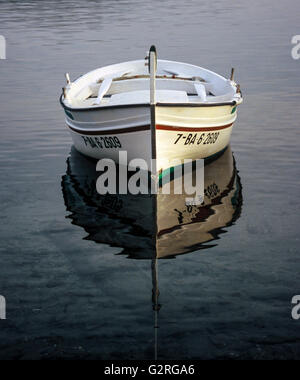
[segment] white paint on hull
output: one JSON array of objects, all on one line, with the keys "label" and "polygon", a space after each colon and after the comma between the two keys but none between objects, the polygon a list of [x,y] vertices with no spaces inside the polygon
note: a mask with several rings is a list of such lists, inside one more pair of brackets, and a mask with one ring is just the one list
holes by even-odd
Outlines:
[{"label": "white paint on hull", "polygon": [[[112,132],[110,135],[93,134],[95,135],[88,135],[84,133],[80,133],[70,130],[75,148],[81,153],[85,155],[98,160],[103,159],[111,159],[118,163],[119,159],[119,151],[127,151],[129,162],[134,159],[139,158],[145,160],[150,166],[151,148],[150,142],[151,140],[150,128],[146,131],[143,131],[117,134]],[[119,141],[120,146],[117,146],[116,141]]]},{"label": "white paint on hull", "polygon": [[[157,157],[158,161],[157,166],[158,171],[167,169],[170,166],[169,161],[177,159],[181,160],[188,159],[203,159],[211,156],[221,151],[229,145],[232,129],[232,124],[222,129],[215,130],[211,128],[206,128],[205,131],[201,128],[181,131],[182,130],[165,130],[157,129],[156,135],[157,143]],[[71,135],[76,149],[83,154],[98,160],[105,158],[111,159],[118,162],[120,151],[127,151],[128,155],[128,161],[138,158],[146,161],[150,169],[151,165],[151,138],[150,127],[144,127],[149,130],[136,131],[128,133],[117,133],[105,134],[89,132],[89,135],[83,132],[79,133],[70,128]]]},{"label": "white paint on hull", "polygon": [[[157,154],[157,171],[164,170],[169,167],[168,161],[178,159],[203,159],[211,156],[221,151],[229,145],[232,131],[232,126],[237,116],[234,106],[228,105],[224,106],[204,107],[156,106],[157,130],[156,134]],[[70,128],[75,147],[79,152],[96,159],[108,158],[118,162],[119,151],[128,151],[128,161],[138,158],[145,160],[150,168],[151,163],[150,106],[141,107],[119,108],[107,111],[101,110],[86,112],[72,112],[67,119],[67,124]]]}]

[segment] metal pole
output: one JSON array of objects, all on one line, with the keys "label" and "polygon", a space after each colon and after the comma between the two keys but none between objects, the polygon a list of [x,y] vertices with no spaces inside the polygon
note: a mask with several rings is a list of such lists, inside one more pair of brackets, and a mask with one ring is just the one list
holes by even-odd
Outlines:
[{"label": "metal pole", "polygon": [[[156,86],[157,64],[157,51],[155,46],[151,46],[149,53],[149,62],[150,84],[150,101],[151,123],[151,133],[152,167],[152,178],[154,177],[155,182],[157,182],[157,165],[156,161],[157,157],[156,138]],[[155,350],[154,355],[156,361],[158,358],[158,314],[160,307],[158,300],[159,295],[158,284],[157,256],[157,228],[158,230],[157,221],[157,183],[155,183],[156,194],[152,194],[153,204],[154,226],[154,248],[155,246],[154,256],[152,262],[153,295],[153,309],[155,313],[155,320],[154,324],[155,334]]]},{"label": "metal pole", "polygon": [[151,46],[149,53],[149,60],[150,82],[150,98],[151,120],[151,140],[152,156],[152,160],[156,160],[154,161],[153,175],[157,175],[156,168],[156,161],[157,156],[156,145],[156,84],[157,62],[157,55],[156,46]]}]

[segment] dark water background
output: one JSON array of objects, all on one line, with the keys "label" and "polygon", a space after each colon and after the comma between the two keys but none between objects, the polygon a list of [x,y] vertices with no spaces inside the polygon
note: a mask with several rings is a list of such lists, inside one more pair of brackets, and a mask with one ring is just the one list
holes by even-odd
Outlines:
[{"label": "dark water background", "polygon": [[151,43],[156,43],[161,58],[197,64],[228,76],[233,65],[237,70],[236,79],[241,83],[246,103],[241,107],[231,144],[240,173],[244,199],[241,217],[216,240],[214,248],[199,251],[170,260],[159,260],[160,313],[159,320],[158,357],[162,359],[217,358],[300,358],[300,323],[291,319],[291,298],[300,292],[299,260],[300,186],[299,146],[300,140],[300,62],[291,58],[291,37],[300,33],[299,25],[300,4],[298,0],[277,1],[261,0],[232,2],[226,1],[165,1],[111,0],[78,2],[72,1],[0,1],[0,33],[7,39],[7,60],[0,61],[0,198],[1,202],[0,253],[0,293],[7,298],[7,321],[0,321],[0,358],[91,358],[114,359],[154,359],[154,318],[151,299],[151,262],[146,260],[131,260],[119,254],[123,249],[85,240],[86,234],[82,228],[71,224],[61,191],[61,180],[67,169],[66,161],[71,149],[71,140],[64,125],[64,116],[58,102],[66,70],[74,78],[94,68],[126,60],[143,58]]}]

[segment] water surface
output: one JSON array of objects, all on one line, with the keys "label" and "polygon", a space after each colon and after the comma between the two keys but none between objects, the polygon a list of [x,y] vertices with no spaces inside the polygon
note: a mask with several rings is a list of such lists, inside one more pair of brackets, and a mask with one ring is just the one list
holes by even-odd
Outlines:
[{"label": "water surface", "polygon": [[[99,66],[143,57],[151,44],[156,44],[161,58],[197,64],[229,77],[232,65],[237,69],[236,78],[241,84],[245,97],[233,135],[231,146],[239,173],[234,173],[240,199],[230,217],[216,232],[213,225],[210,241],[190,240],[174,254],[157,263],[160,297],[158,353],[159,359],[278,358],[300,358],[300,323],[291,320],[291,298],[299,292],[299,228],[300,218],[299,181],[300,175],[299,130],[300,62],[291,58],[291,37],[299,33],[299,1],[291,0],[282,3],[269,0],[229,2],[224,0],[179,2],[174,0],[143,2],[137,0],[67,1],[0,1],[0,32],[7,40],[7,61],[0,61],[0,197],[1,201],[0,256],[0,293],[7,298],[7,321],[0,321],[0,357],[21,359],[60,358],[154,359],[153,263],[146,253],[151,251],[151,232],[147,226],[149,213],[145,213],[144,231],[137,223],[116,216],[116,200],[103,200],[102,207],[92,202],[94,195],[86,184],[78,195],[69,166],[75,153],[71,151],[71,141],[58,100],[64,81],[63,74],[68,71],[73,78]],[[210,209],[202,220],[201,228],[210,217]],[[220,207],[226,203],[229,197],[220,199]],[[66,185],[73,191],[66,196]]]}]

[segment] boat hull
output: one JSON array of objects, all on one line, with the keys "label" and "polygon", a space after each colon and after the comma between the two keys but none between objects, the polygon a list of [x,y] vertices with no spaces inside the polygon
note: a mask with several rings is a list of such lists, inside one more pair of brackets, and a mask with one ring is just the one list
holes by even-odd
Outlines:
[{"label": "boat hull", "polygon": [[[232,105],[208,106],[204,107],[188,106],[163,105],[156,105],[156,134],[157,156],[157,170],[161,171],[170,167],[170,161],[189,159],[204,159],[212,156],[223,150],[229,145],[233,126],[236,119],[236,107]],[[66,120],[76,149],[84,155],[97,159],[111,159],[119,163],[119,151],[126,151],[128,156],[128,162],[135,159],[142,159],[147,162],[150,169],[151,156],[150,105],[144,105],[137,107],[123,107],[112,110],[108,109],[79,112],[66,111],[67,118]]]}]

